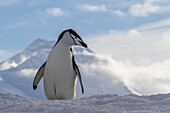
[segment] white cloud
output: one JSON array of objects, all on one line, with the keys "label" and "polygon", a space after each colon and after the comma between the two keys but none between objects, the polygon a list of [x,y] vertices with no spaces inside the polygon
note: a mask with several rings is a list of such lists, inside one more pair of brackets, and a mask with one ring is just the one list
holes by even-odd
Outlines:
[{"label": "white cloud", "polygon": [[[161,1],[163,0],[147,0],[142,4],[143,3],[134,4],[131,6],[129,10],[130,14],[132,14],[134,16],[147,16],[151,14],[155,14],[167,12],[170,12],[170,8],[168,4],[170,3],[166,0]],[[162,4],[164,5],[159,5]]]},{"label": "white cloud", "polygon": [[170,25],[170,18],[166,18],[168,19],[165,19],[155,22],[143,25],[137,28],[138,30],[143,31],[154,30],[158,29],[156,30],[161,30],[161,29],[165,31],[165,29],[169,29]]},{"label": "white cloud", "polygon": [[[119,90],[123,89],[121,85],[116,83],[122,81],[129,90],[133,93],[141,95],[147,95],[161,93],[169,93],[170,91],[170,75],[169,77],[170,69],[169,71],[170,63],[170,59],[158,62],[150,62],[146,65],[143,61],[139,64],[133,63],[133,61],[129,60],[117,60],[109,56],[104,55],[92,54],[90,55],[96,58],[95,62],[91,62],[83,64],[79,64],[80,70],[82,71],[83,77],[86,80],[88,77],[88,84],[90,87],[91,88],[95,86],[97,88],[92,90],[94,91],[98,89],[101,89],[101,91],[105,90],[105,92],[109,93],[112,92],[116,92],[120,94],[126,92],[122,92]],[[89,87],[86,89],[90,90]],[[117,89],[118,91],[113,91]],[[114,86],[114,88],[110,87]],[[91,73],[89,74],[86,73]]]},{"label": "white cloud", "polygon": [[115,14],[119,16],[120,17],[122,17],[126,15],[125,13],[120,10],[117,10],[113,11],[113,14]]},{"label": "white cloud", "polygon": [[37,69],[24,69],[20,70],[19,74],[20,76],[29,77],[34,77],[37,71]]},{"label": "white cloud", "polygon": [[105,12],[107,10],[105,5],[95,6],[97,5],[83,4],[85,5],[80,5],[76,7],[78,9],[85,12]]},{"label": "white cloud", "polygon": [[131,6],[129,12],[130,10],[130,13],[134,16],[147,16],[152,13],[158,13],[160,10],[162,8],[156,5],[153,5],[153,4],[146,2],[148,3],[140,4],[135,4]]},{"label": "white cloud", "polygon": [[[106,63],[101,63],[95,64],[98,69],[95,70],[102,70],[107,72],[115,78],[117,78],[125,84],[133,93],[140,94],[147,94],[166,93],[170,93],[170,69],[169,71],[170,63],[170,41],[169,36],[170,38],[170,33],[169,18],[164,20],[160,21],[141,26],[127,31],[113,31],[113,30],[106,34],[99,35],[87,38],[86,41],[89,47],[97,53],[104,54],[103,56],[99,56],[99,59],[105,59]],[[104,55],[109,55],[112,57],[107,57]],[[90,65],[88,65],[91,69]]]},{"label": "white cloud", "polygon": [[135,30],[131,29],[133,30],[129,30],[127,33],[127,36],[130,37],[138,38],[136,37],[142,37],[141,33],[139,31]]},{"label": "white cloud", "polygon": [[18,3],[20,0],[0,0],[0,6],[8,6]]},{"label": "white cloud", "polygon": [[50,15],[55,16],[60,16],[64,15],[64,12],[59,8],[49,8],[47,10],[46,8],[46,12]]},{"label": "white cloud", "polygon": [[141,26],[142,27],[135,28],[131,30],[125,31],[113,31],[109,33],[97,35],[98,36],[93,36],[93,39],[91,35],[89,38],[87,36],[87,42],[90,48],[97,52],[98,53],[103,54],[107,54],[117,59],[133,59],[131,60],[138,59],[148,59],[152,61],[160,61],[165,60],[168,58],[170,58],[170,52],[169,54],[170,45],[168,41],[167,43],[167,38],[164,38],[169,36],[168,34],[170,26],[167,26],[169,21],[170,20],[167,19],[160,21]]},{"label": "white cloud", "polygon": [[169,69],[170,63],[170,59],[161,62],[157,62],[146,65],[141,64],[139,65],[134,64],[130,61],[118,61],[110,58],[108,65],[104,68],[103,66],[102,68],[111,73],[115,78],[115,76],[125,83],[124,84],[134,93],[137,94],[150,94],[165,93],[169,93],[170,91],[169,85],[170,85],[169,81],[170,81],[169,73],[170,73]]},{"label": "white cloud", "polygon": [[[130,92],[123,83],[123,82],[120,81],[120,79],[116,78],[117,77],[112,75],[114,74],[106,69],[108,65],[108,61],[107,56],[102,57],[93,53],[89,53],[84,51],[83,54],[84,55],[87,55],[83,58],[86,58],[85,64],[83,61],[82,62],[79,56],[78,58],[75,52],[75,58],[78,59],[76,58],[80,59],[80,62],[77,62],[78,65],[80,69],[81,73],[83,77],[83,82],[85,90],[86,88],[85,93],[86,91],[85,95],[80,95],[83,96],[88,96],[96,94],[112,94],[125,95],[130,94]],[[82,52],[81,54],[80,56],[82,55]],[[78,86],[79,88],[79,83]]]}]

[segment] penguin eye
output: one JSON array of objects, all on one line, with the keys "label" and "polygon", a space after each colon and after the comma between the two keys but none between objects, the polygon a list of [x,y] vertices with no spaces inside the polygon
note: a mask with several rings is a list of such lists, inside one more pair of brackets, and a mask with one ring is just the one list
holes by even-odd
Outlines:
[{"label": "penguin eye", "polygon": [[77,39],[77,37],[72,34],[70,34],[72,38]]}]

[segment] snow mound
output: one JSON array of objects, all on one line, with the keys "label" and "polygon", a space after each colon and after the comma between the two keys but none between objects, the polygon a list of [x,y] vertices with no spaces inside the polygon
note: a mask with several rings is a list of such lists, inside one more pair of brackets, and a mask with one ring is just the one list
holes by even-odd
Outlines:
[{"label": "snow mound", "polygon": [[29,99],[14,95],[6,94],[0,94],[0,101],[1,99],[0,106],[0,112],[6,113],[7,112],[28,112],[45,113],[47,112],[52,113],[61,112],[68,113],[73,113],[77,112],[82,113],[101,113],[106,112],[111,113],[109,112],[120,113],[169,113],[170,111],[170,94],[163,94],[148,96],[127,95],[126,96],[110,95],[96,95],[89,97],[85,97],[80,99],[72,100],[37,100]]}]

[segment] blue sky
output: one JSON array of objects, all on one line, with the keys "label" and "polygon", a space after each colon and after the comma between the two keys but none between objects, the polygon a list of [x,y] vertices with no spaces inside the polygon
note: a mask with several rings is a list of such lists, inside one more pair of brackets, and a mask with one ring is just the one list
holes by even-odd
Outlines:
[{"label": "blue sky", "polygon": [[[167,24],[169,22],[170,14],[170,0],[111,0],[85,0],[87,1],[79,0],[45,0],[0,0],[0,55],[1,61],[7,58],[15,53],[23,50],[27,46],[34,40],[38,38],[44,38],[48,40],[57,40],[58,36],[62,31],[66,29],[71,28],[75,29],[86,41],[88,37],[93,38],[93,36],[99,36],[102,34],[108,34],[112,31],[117,32],[124,32],[144,26],[153,23],[157,24],[161,21],[166,20]],[[163,28],[166,26],[164,24]]]}]

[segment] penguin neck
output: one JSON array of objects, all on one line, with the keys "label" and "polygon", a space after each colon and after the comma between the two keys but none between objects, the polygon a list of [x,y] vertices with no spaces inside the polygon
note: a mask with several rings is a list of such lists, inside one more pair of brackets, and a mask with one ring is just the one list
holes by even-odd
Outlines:
[{"label": "penguin neck", "polygon": [[61,40],[57,45],[57,49],[60,49],[62,51],[69,51],[71,46],[69,46],[65,43],[63,43],[65,42]]}]

